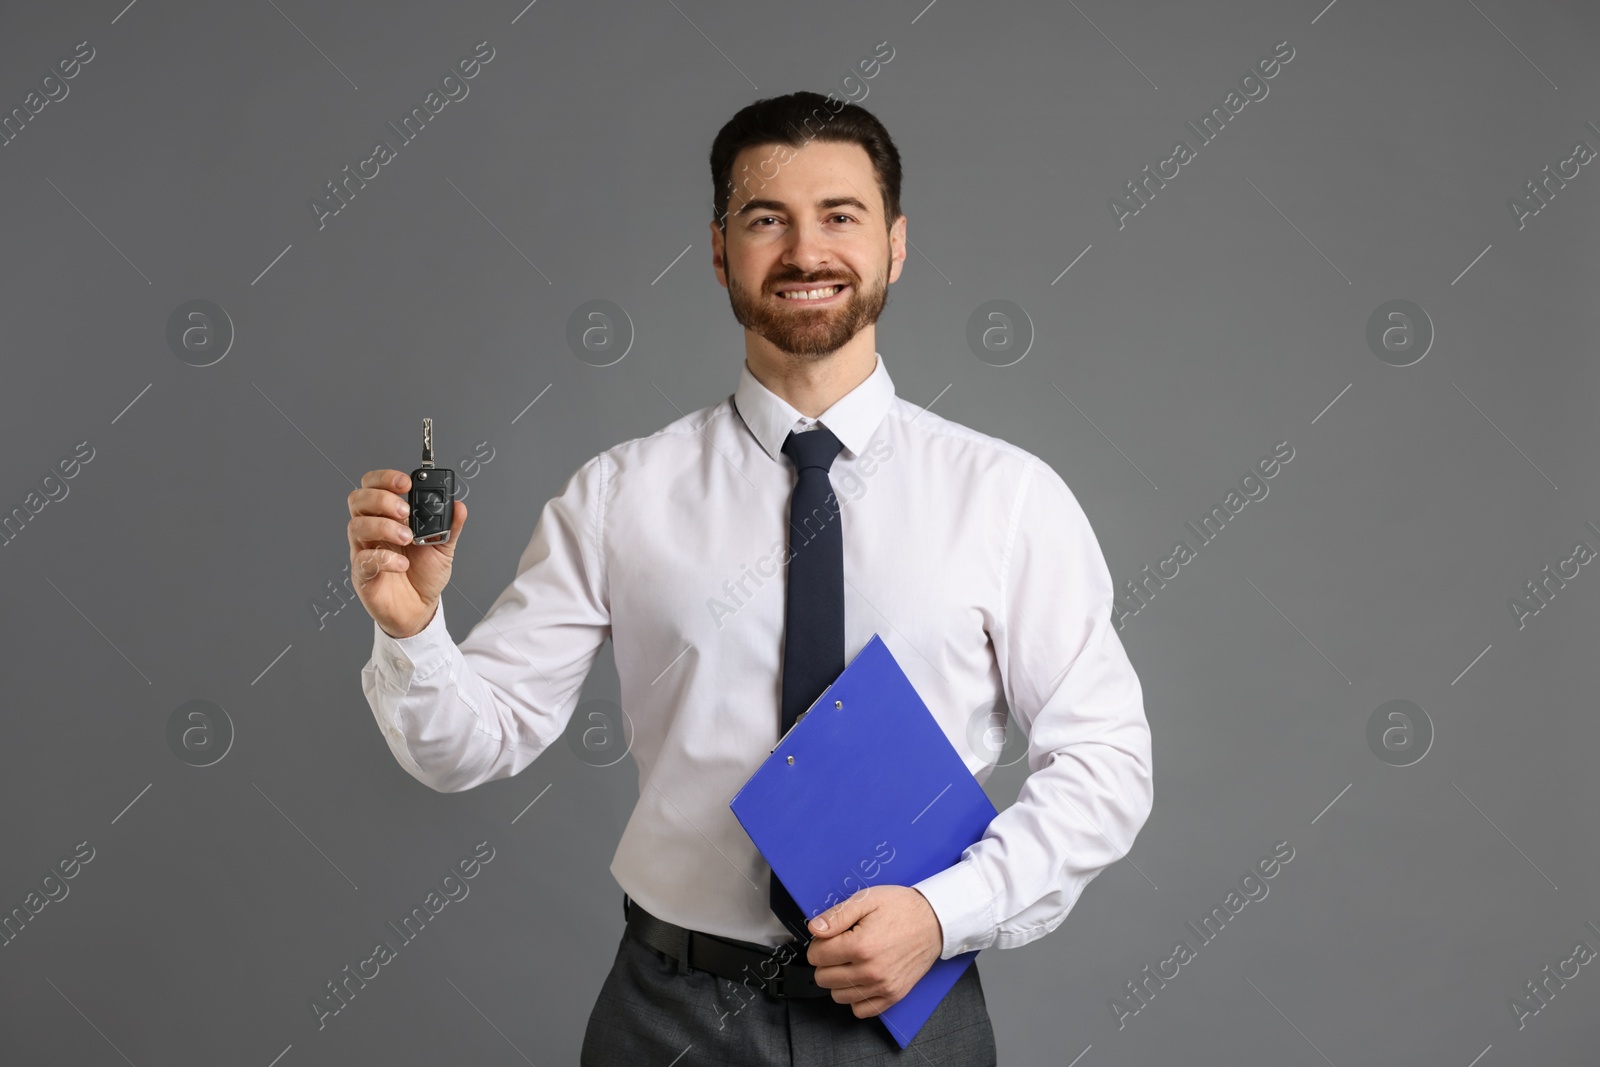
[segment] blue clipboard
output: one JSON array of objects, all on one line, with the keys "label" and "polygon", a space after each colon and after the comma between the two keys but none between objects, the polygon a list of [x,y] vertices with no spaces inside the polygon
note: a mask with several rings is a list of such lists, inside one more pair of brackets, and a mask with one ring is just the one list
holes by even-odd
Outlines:
[{"label": "blue clipboard", "polygon": [[[808,919],[866,887],[887,884],[909,886],[958,862],[964,849],[981,838],[997,811],[878,634],[874,634],[827,690],[801,716],[729,803],[733,813]],[[976,956],[977,951],[937,960],[906,996],[877,1016],[904,1050]]]}]

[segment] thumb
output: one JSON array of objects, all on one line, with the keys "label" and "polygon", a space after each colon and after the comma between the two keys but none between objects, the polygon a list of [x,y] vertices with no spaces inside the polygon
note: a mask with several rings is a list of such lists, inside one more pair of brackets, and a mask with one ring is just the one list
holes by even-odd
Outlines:
[{"label": "thumb", "polygon": [[449,556],[453,558],[455,549],[458,545],[460,534],[467,516],[467,505],[462,501],[453,501],[453,510],[450,536],[446,542],[439,547],[448,550]]},{"label": "thumb", "polygon": [[815,935],[825,937],[834,936],[850,929],[871,909],[865,904],[867,889],[858,891],[850,897],[826,910],[810,920],[808,927]]}]

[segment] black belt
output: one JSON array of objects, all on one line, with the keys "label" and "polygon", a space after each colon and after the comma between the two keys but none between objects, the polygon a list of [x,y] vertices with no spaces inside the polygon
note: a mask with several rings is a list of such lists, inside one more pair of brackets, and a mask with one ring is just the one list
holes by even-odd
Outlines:
[{"label": "black belt", "polygon": [[625,894],[624,911],[628,929],[645,944],[663,953],[678,964],[681,972],[693,967],[779,998],[830,996],[833,990],[816,985],[814,966],[804,961],[804,945],[794,942],[775,948],[725,938],[675,925],[652,915]]}]

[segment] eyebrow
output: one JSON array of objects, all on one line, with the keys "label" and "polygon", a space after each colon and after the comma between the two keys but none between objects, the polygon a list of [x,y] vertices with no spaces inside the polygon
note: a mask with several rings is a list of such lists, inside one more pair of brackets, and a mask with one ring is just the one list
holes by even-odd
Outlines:
[{"label": "eyebrow", "polygon": [[[863,213],[870,214],[871,209],[857,198],[849,196],[837,196],[818,200],[816,206],[820,209],[829,209],[846,206],[855,208]],[[787,205],[780,201],[772,199],[756,199],[746,202],[734,215],[741,216],[757,210],[776,211],[787,210]]]}]

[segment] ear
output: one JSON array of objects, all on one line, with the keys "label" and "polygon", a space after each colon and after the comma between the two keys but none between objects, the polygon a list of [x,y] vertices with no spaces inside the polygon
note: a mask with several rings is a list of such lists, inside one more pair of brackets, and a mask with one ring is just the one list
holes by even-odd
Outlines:
[{"label": "ear", "polygon": [[720,285],[727,289],[727,270],[725,258],[725,237],[717,221],[714,219],[709,223],[711,234],[712,264]]},{"label": "ear", "polygon": [[902,213],[893,224],[890,231],[890,262],[887,282],[891,284],[897,281],[900,276],[907,253],[906,235],[907,217]]}]

